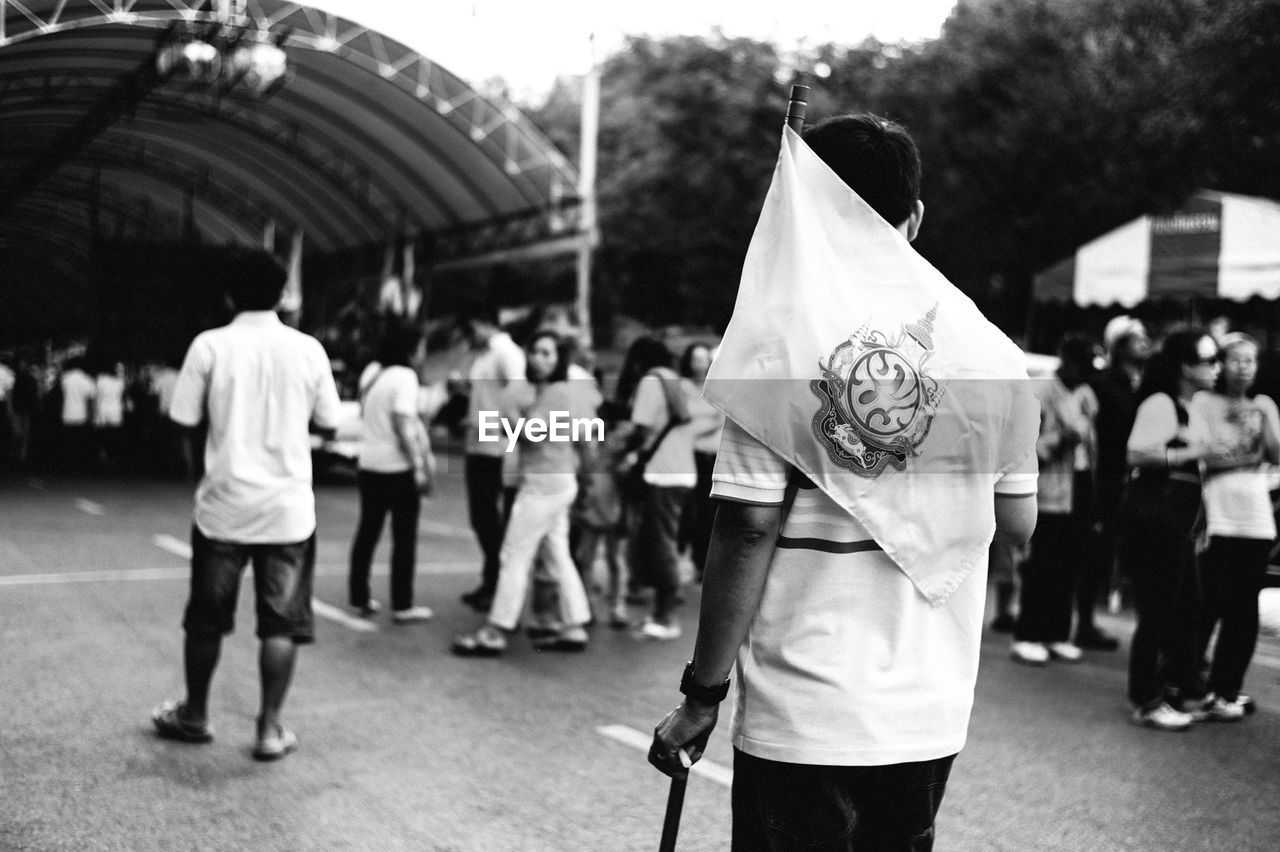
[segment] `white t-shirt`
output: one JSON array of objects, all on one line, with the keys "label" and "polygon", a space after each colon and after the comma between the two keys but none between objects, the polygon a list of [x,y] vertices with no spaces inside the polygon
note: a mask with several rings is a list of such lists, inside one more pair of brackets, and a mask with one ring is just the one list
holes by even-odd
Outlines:
[{"label": "white t-shirt", "polygon": [[[977,674],[986,590],[986,564],[975,568],[940,608],[933,606],[854,518],[815,487],[800,488],[785,520],[768,572],[760,604],[737,658],[737,700],[733,721],[732,744],[750,755],[776,761],[825,765],[867,766],[929,760],[958,753],[965,743]],[[713,476],[712,496],[748,503],[777,504],[784,500],[790,465],[731,421],[726,423]],[[996,493],[1035,496],[1035,473],[1006,474],[995,486]]]},{"label": "white t-shirt", "polygon": [[156,395],[158,411],[163,416],[167,416],[172,403],[173,394],[179,371],[165,365],[154,372],[152,379],[152,391]]},{"label": "white t-shirt", "polygon": [[694,452],[700,454],[713,455],[717,452],[725,419],[724,414],[704,398],[700,386],[688,378],[681,378],[681,386],[687,401],[692,421]]},{"label": "white t-shirt", "polygon": [[61,386],[63,399],[62,406],[62,422],[66,425],[87,425],[89,418],[89,407],[96,393],[96,383],[84,372],[78,369],[73,369],[62,375]]},{"label": "white t-shirt", "polygon": [[[1164,393],[1155,393],[1148,397],[1139,405],[1127,443],[1127,450],[1159,450],[1167,447],[1168,443],[1176,438],[1188,445],[1203,443],[1207,438],[1202,411],[1193,398],[1192,404],[1187,406],[1187,425],[1179,425],[1177,410],[1171,397]],[[1198,480],[1199,475],[1195,465],[1189,463],[1184,470],[1175,470],[1170,474],[1177,478]]]},{"label": "white t-shirt", "polygon": [[14,386],[16,379],[15,373],[5,364],[0,363],[0,402],[7,400]]},{"label": "white t-shirt", "polygon": [[359,467],[364,470],[381,473],[401,473],[412,469],[413,461],[405,451],[395,429],[395,415],[403,415],[416,419],[418,415],[418,381],[416,372],[407,366],[392,366],[384,368],[375,361],[369,365],[362,375],[359,384],[363,397],[361,441],[359,451]]},{"label": "white t-shirt", "polygon": [[469,415],[465,427],[465,453],[472,455],[500,456],[504,453],[505,441],[480,442],[478,430],[479,411],[502,411],[502,392],[510,382],[525,379],[525,358],[523,350],[505,333],[497,332],[490,337],[483,351],[477,354],[468,373],[470,387],[469,404]]},{"label": "white t-shirt", "polygon": [[[652,486],[693,488],[698,483],[693,453],[694,427],[692,423],[685,423],[671,428],[645,467],[644,481]],[[654,441],[667,425],[670,415],[662,381],[656,374],[646,374],[637,385],[630,421],[649,430]],[[684,394],[673,371],[665,371],[665,375],[677,394]]]},{"label": "white t-shirt", "polygon": [[[1253,466],[1206,473],[1203,489],[1208,535],[1268,540],[1276,538],[1276,525],[1269,492],[1270,474],[1267,465],[1260,462]],[[1268,421],[1272,424],[1280,423],[1276,405],[1268,396],[1260,395],[1251,400],[1242,400],[1235,410],[1227,398],[1217,394],[1201,393],[1193,399],[1191,408],[1202,421],[1210,442],[1235,447],[1242,454],[1257,453],[1263,445],[1263,431]]]},{"label": "white t-shirt", "polygon": [[284,325],[273,311],[242,312],[226,326],[199,334],[188,351],[174,393],[170,416],[178,424],[194,428],[207,418],[209,426],[205,455],[205,474],[197,490],[194,517],[197,526],[207,538],[238,543],[295,543],[307,539],[316,529],[308,423],[335,430],[340,422],[340,403],[327,355],[318,340]]},{"label": "white t-shirt", "polygon": [[94,411],[94,425],[100,427],[118,427],[123,424],[124,408],[125,381],[117,375],[103,373],[96,376],[96,403]]}]

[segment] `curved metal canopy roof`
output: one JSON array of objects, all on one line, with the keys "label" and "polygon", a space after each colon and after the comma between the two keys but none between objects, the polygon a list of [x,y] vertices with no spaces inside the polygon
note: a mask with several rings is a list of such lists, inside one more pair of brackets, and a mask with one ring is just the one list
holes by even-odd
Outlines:
[{"label": "curved metal canopy roof", "polygon": [[[126,239],[170,240],[193,228],[205,242],[260,244],[267,224],[305,231],[308,250],[327,252],[543,213],[576,196],[577,171],[515,107],[481,94],[429,59],[390,38],[311,6],[280,0],[0,0],[0,279],[38,275],[41,287],[81,287],[94,230]],[[172,78],[123,108],[65,158],[32,179],[31,170],[131,76],[150,62],[159,41],[174,24],[193,26],[220,21],[235,28],[239,38],[274,43],[281,38],[293,72],[284,86],[263,100]]]}]

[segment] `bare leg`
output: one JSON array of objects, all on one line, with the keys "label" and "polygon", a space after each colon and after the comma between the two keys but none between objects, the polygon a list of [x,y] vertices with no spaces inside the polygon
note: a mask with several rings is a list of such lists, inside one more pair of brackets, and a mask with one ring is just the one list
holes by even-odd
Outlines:
[{"label": "bare leg", "polygon": [[259,661],[261,683],[261,711],[257,721],[259,737],[274,733],[279,723],[280,712],[292,679],[296,657],[296,646],[291,637],[279,636],[261,639]]},{"label": "bare leg", "polygon": [[187,633],[184,643],[184,660],[187,694],[182,715],[183,721],[196,725],[203,725],[208,720],[208,699],[210,684],[219,659],[222,640],[221,636],[192,635]]}]

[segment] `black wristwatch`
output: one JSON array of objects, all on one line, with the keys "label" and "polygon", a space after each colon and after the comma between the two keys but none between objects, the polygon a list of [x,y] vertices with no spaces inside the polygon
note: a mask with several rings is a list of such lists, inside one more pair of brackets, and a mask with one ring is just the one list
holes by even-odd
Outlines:
[{"label": "black wristwatch", "polygon": [[678,691],[702,704],[718,704],[726,698],[731,680],[727,677],[721,685],[709,687],[694,683],[694,663],[691,659],[685,666]]}]

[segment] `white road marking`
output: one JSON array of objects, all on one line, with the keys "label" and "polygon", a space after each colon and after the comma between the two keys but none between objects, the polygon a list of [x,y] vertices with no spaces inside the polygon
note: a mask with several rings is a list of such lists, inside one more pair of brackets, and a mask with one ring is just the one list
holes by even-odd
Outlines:
[{"label": "white road marking", "polygon": [[75,500],[75,507],[84,513],[96,516],[103,516],[105,513],[104,507],[100,504],[90,500],[79,498]]},{"label": "white road marking", "polygon": [[[652,741],[652,735],[648,735],[624,725],[608,725],[595,728],[596,732],[605,737],[637,749],[647,754]],[[727,788],[732,785],[733,773],[731,769],[703,758],[690,768],[690,773],[704,777]]]},{"label": "white road marking", "polygon": [[190,559],[192,555],[192,551],[189,544],[173,536],[165,534],[161,534],[153,537],[152,541],[155,546],[169,553],[180,557],[184,559]]},{"label": "white road marking", "polygon": [[41,585],[94,582],[173,580],[188,579],[189,569],[161,568],[129,569],[7,575],[0,577],[0,586]]},{"label": "white road marking", "polygon": [[474,535],[469,527],[455,524],[449,524],[437,521],[423,520],[419,524],[421,532],[437,537],[471,540]]},{"label": "white road marking", "polygon": [[377,632],[378,628],[375,624],[368,620],[353,616],[339,608],[324,602],[314,597],[312,603],[313,610],[316,615],[328,619],[357,632]]}]

